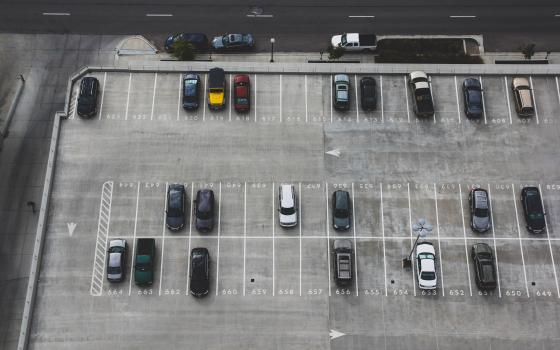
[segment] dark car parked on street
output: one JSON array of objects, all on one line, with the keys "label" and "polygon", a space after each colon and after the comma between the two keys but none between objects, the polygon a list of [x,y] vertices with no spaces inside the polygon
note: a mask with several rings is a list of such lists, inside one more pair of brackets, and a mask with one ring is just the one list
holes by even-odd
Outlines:
[{"label": "dark car parked on street", "polygon": [[483,107],[482,88],[479,80],[474,78],[468,78],[464,80],[462,88],[463,90],[464,105],[464,109],[465,113],[468,118],[478,118],[482,117],[483,113]]},{"label": "dark car parked on street", "polygon": [[497,278],[495,265],[494,261],[493,252],[489,245],[484,243],[475,243],[471,249],[471,256],[474,264],[475,282],[478,288],[482,290],[491,290],[496,288],[497,284]]},{"label": "dark car parked on street", "polygon": [[491,225],[490,216],[490,209],[488,193],[487,191],[481,188],[477,188],[471,190],[469,194],[469,205],[470,209],[471,219],[470,225],[472,230],[478,232],[483,233],[490,229]]},{"label": "dark car parked on street", "polygon": [[200,96],[201,88],[201,81],[199,75],[192,73],[183,73],[182,105],[184,109],[189,110],[194,110],[198,109],[199,105]]},{"label": "dark car parked on street", "polygon": [[180,40],[185,40],[190,42],[194,46],[196,50],[201,51],[206,51],[209,47],[209,43],[208,39],[205,34],[201,33],[178,33],[167,38],[164,45],[165,52],[173,52],[173,44]]},{"label": "dark car parked on street", "polygon": [[167,195],[166,220],[166,224],[169,229],[173,231],[177,231],[184,227],[185,221],[186,207],[186,193],[184,185],[180,184],[172,184],[168,186]]},{"label": "dark car parked on street", "polygon": [[198,297],[202,297],[208,294],[209,290],[209,279],[210,257],[208,250],[205,248],[194,248],[191,250],[190,263],[190,277],[189,289],[193,296]]},{"label": "dark car parked on street", "polygon": [[545,218],[545,214],[541,197],[540,192],[538,187],[524,187],[521,191],[521,201],[526,223],[526,227],[530,233],[534,233],[536,234],[544,232],[546,225]]},{"label": "dark car parked on street", "polygon": [[198,231],[203,232],[209,232],[213,229],[214,225],[214,192],[209,189],[203,189],[198,191],[197,190],[196,198],[194,202],[194,206],[195,226]]},{"label": "dark car parked on street", "polygon": [[365,77],[360,80],[361,108],[365,111],[371,111],[375,110],[377,105],[377,101],[376,82],[374,78],[370,77]]},{"label": "dark car parked on street", "polygon": [[97,102],[99,91],[99,82],[97,78],[93,77],[84,77],[81,81],[79,91],[77,103],[77,114],[82,117],[91,117],[95,115],[97,111]]},{"label": "dark car parked on street", "polygon": [[332,198],[332,210],[333,226],[335,230],[349,230],[351,223],[351,217],[350,196],[348,192],[342,190],[338,190],[333,193]]},{"label": "dark car parked on street", "polygon": [[220,51],[248,50],[253,48],[255,44],[253,36],[250,34],[226,34],[214,37],[211,44],[213,50]]}]

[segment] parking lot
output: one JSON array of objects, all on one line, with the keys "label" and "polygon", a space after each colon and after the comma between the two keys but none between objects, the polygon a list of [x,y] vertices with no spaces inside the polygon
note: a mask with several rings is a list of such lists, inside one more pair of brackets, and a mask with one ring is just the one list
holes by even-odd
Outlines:
[{"label": "parking lot", "polygon": [[[482,76],[485,112],[479,121],[465,119],[460,83],[468,76],[434,75],[431,80],[436,112],[433,119],[418,119],[413,113],[405,75],[372,75],[378,83],[378,109],[367,113],[358,108],[357,89],[361,75],[351,75],[351,109],[345,113],[332,109],[331,75],[281,75],[251,74],[252,110],[241,115],[232,108],[230,87],[225,111],[209,111],[204,102],[196,113],[181,109],[180,73],[94,73],[102,85],[97,117],[87,121],[76,116],[72,102],[70,119],[63,122],[31,343],[33,349],[59,349],[78,344],[80,348],[94,349],[116,340],[120,348],[145,348],[167,339],[215,349],[230,343],[232,348],[357,349],[452,349],[551,349],[560,346],[558,329],[560,254],[560,187],[559,177],[560,93],[557,76],[530,76],[536,104],[536,116],[527,120],[516,116],[510,88],[512,76]],[[164,225],[165,191],[170,183],[185,183],[189,202],[199,188],[213,188],[217,201],[216,227],[209,235],[196,232],[191,219],[183,230],[171,233]],[[435,247],[439,288],[429,292],[419,290],[412,269],[402,269],[401,260],[409,254],[416,236],[410,227],[422,217],[435,227],[427,238]],[[140,288],[130,280],[135,239],[144,237],[156,238],[157,251],[155,281],[151,288]],[[487,242],[495,251],[499,287],[493,292],[481,292],[476,288],[470,250],[473,243]],[[187,253],[194,247],[207,247],[211,255],[210,294],[202,301],[189,295]],[[547,231],[541,235],[528,234],[519,200],[522,186],[540,186],[546,212]],[[333,281],[331,241],[338,238],[350,239],[354,247],[354,279],[348,288],[339,288]],[[477,186],[489,190],[493,226],[486,234],[473,233],[469,226],[468,192]],[[110,285],[105,278],[105,253],[109,239],[125,238],[129,245],[126,281]],[[300,204],[300,224],[291,230],[279,227],[277,213],[278,185],[294,183]],[[349,232],[332,230],[331,193],[339,188],[350,192],[354,216]],[[329,341],[330,330],[342,331],[345,335]],[[208,77],[201,73],[204,89]]]}]

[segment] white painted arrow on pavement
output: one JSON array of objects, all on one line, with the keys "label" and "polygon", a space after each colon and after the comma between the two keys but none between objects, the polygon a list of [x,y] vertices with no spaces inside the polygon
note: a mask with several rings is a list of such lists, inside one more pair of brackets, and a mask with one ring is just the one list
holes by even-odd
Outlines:
[{"label": "white painted arrow on pavement", "polygon": [[330,340],[332,340],[343,336],[347,334],[334,330],[330,330],[329,335],[330,336]]},{"label": "white painted arrow on pavement", "polygon": [[70,222],[72,223],[67,223],[68,228],[69,232],[69,236],[72,236],[77,225],[76,223]]},{"label": "white painted arrow on pavement", "polygon": [[325,152],[326,154],[331,155],[336,157],[340,157],[341,154],[340,150],[336,149],[333,150]]}]

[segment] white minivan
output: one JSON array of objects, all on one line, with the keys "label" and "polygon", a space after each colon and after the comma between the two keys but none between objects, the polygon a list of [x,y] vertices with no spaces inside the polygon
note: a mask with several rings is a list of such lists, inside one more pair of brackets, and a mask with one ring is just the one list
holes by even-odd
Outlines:
[{"label": "white minivan", "polygon": [[279,215],[279,224],[283,227],[292,227],[297,225],[298,207],[296,195],[294,186],[289,184],[284,184],[279,187],[279,203],[278,207]]}]

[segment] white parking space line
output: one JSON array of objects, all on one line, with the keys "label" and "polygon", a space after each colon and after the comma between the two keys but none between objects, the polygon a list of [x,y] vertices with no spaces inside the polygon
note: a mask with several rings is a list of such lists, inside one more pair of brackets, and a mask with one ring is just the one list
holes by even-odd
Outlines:
[{"label": "white parking space line", "polygon": [[531,89],[531,93],[534,105],[535,114],[537,126],[539,123],[539,118],[538,113],[537,102],[535,97],[533,85],[532,76],[529,76],[530,85]]},{"label": "white parking space line", "polygon": [[177,112],[177,121],[179,121],[180,117],[181,100],[182,94],[182,88],[183,90],[182,81],[182,74],[179,74],[179,82],[178,93]]},{"label": "white parking space line", "polygon": [[232,74],[229,74],[230,87],[229,90],[229,101],[228,106],[229,122],[231,122],[232,116],[232,106],[233,102],[232,97],[232,93],[234,86],[232,78]]},{"label": "white parking space line", "polygon": [[507,101],[509,118],[510,122],[510,124],[512,124],[512,120],[511,107],[509,95],[508,88],[507,77],[504,77],[504,89]]},{"label": "white parking space line", "polygon": [[[205,95],[204,101],[203,112],[203,116],[202,120],[205,121],[205,117],[207,106],[207,95],[206,90],[207,92],[207,86],[208,74],[205,74],[204,87],[202,90],[204,91],[204,97]],[[229,101],[230,103],[232,102],[230,101]]]},{"label": "white parking space line", "polygon": [[473,295],[472,290],[472,285],[471,278],[469,261],[469,257],[467,245],[467,239],[465,226],[464,211],[463,200],[462,193],[461,184],[458,184],[459,190],[459,197],[461,210],[462,228],[463,228],[464,240],[465,252],[466,262],[468,277],[470,296],[472,296]]},{"label": "white parking space line", "polygon": [[[189,233],[188,237],[187,264],[187,276],[186,295],[189,295],[190,289],[189,291],[190,281],[190,263],[191,249],[192,227],[192,223],[193,209],[193,205],[189,204],[191,210],[189,212]],[[194,184],[195,183],[191,182],[191,190],[190,203],[193,203],[194,188]]]},{"label": "white parking space line", "polygon": [[44,16],[70,16],[71,14],[72,13],[56,12],[45,12],[41,14]]},{"label": "white parking space line", "polygon": [[500,299],[502,297],[500,280],[499,267],[498,255],[497,252],[496,239],[494,227],[494,221],[492,203],[491,189],[490,184],[487,184],[489,201],[490,214],[491,218],[491,224],[492,236],[494,248],[494,256],[496,264],[497,279],[498,289],[498,293]]},{"label": "white parking space line", "polygon": [[384,76],[380,75],[380,85],[379,83],[380,89],[380,94],[381,112],[381,123],[384,123],[384,109],[383,92],[383,77]]},{"label": "white parking space line", "polygon": [[453,18],[475,18],[478,16],[472,15],[451,15],[448,17]]},{"label": "white parking space line", "polygon": [[244,214],[243,235],[243,296],[247,295],[246,294],[246,282],[245,284],[246,276],[246,251],[247,233],[246,229],[247,227],[246,223],[247,211],[247,185],[245,181],[244,184]]},{"label": "white parking space line", "polygon": [[348,18],[375,18],[375,16],[373,15],[348,15]]},{"label": "white parking space line", "polygon": [[333,120],[333,102],[332,104],[333,98],[333,90],[332,83],[333,77],[331,74],[329,83],[330,87],[330,98],[329,102],[330,108],[330,121],[332,124]]},{"label": "white parking space line", "polygon": [[275,296],[275,182],[273,182],[272,185],[272,239],[272,295]]},{"label": "white parking space line", "polygon": [[407,115],[408,123],[410,123],[410,113],[409,109],[410,109],[409,105],[408,92],[407,80],[406,76],[402,77],[404,78],[405,97],[406,99]]},{"label": "white parking space line", "polygon": [[[136,202],[135,217],[133,233],[133,243],[132,258],[133,260],[135,255],[136,243],[137,221],[138,217],[139,197],[140,186],[140,182],[138,180],[137,185],[137,193]],[[134,276],[133,275],[134,259],[130,266],[129,290],[128,293],[129,297],[131,295],[131,291],[132,281]]]},{"label": "white parking space line", "polygon": [[479,76],[479,80],[481,85],[481,92],[482,98],[483,112],[485,126],[487,123],[486,104],[486,103],[484,95],[484,90],[482,78],[483,77]]},{"label": "white parking space line", "polygon": [[329,296],[331,296],[331,274],[330,253],[330,232],[329,225],[330,227],[329,214],[329,203],[328,196],[329,198],[328,191],[328,183],[325,183],[326,216],[327,244],[327,253],[328,275]]},{"label": "white parking space line", "polygon": [[435,109],[436,103],[434,99],[433,92],[433,87],[431,83],[431,76],[427,79],[429,79],[429,84],[431,97],[434,108],[433,118],[433,122],[435,125],[436,121],[436,114]]},{"label": "white parking space line", "polygon": [[384,280],[385,296],[389,295],[388,294],[387,287],[387,278],[386,257],[386,245],[385,240],[384,219],[383,194],[383,186],[381,182],[379,186],[380,188],[380,212],[381,216],[380,216],[382,235],[383,239],[382,243],[383,249],[383,258],[384,276]]},{"label": "white parking space line", "polygon": [[[411,184],[407,183],[408,206],[409,219],[410,241],[410,245],[411,251],[414,247],[414,238],[412,230],[411,206],[410,185]],[[416,296],[416,292],[415,273],[415,265],[413,261],[412,266],[412,283],[414,291],[414,296]]]},{"label": "white parking space line", "polygon": [[165,14],[153,13],[149,13],[145,15],[148,17],[171,17],[174,15],[172,14]]},{"label": "white parking space line", "polygon": [[437,194],[436,185],[437,184],[433,183],[434,197],[435,206],[436,218],[436,225],[438,240],[438,247],[439,263],[440,267],[441,283],[442,296],[445,296],[445,290],[443,272],[442,258],[441,249],[440,228],[439,221],[438,207],[437,200]]},{"label": "white parking space line", "polygon": [[129,73],[129,79],[128,83],[127,98],[126,103],[125,116],[125,120],[127,120],[128,116],[129,105],[130,95],[131,81],[132,77],[132,73]]},{"label": "white parking space line", "polygon": [[103,107],[104,95],[107,78],[107,72],[105,72],[104,75],[102,87],[101,96],[100,107],[98,115],[98,119],[101,120],[102,116]]},{"label": "white parking space line", "polygon": [[357,75],[355,75],[355,85],[354,83],[355,89],[355,95],[356,113],[357,121],[359,124],[359,111],[358,104],[359,106],[358,97],[358,90]]},{"label": "white parking space line", "polygon": [[305,120],[307,124],[308,122],[308,97],[307,80],[307,75],[308,74],[304,75],[304,83],[305,101]]},{"label": "white parking space line", "polygon": [[97,233],[91,283],[90,288],[90,294],[93,296],[99,296],[102,294],[105,277],[106,267],[107,247],[109,239],[109,233],[111,218],[111,213],[113,189],[113,181],[107,181],[103,183],[100,202],[98,223],[97,228]]},{"label": "white parking space line", "polygon": [[545,216],[544,214],[547,237],[551,259],[553,270],[557,292],[557,297],[560,298],[560,290],[557,275],[554,257],[552,249],[549,231],[548,220],[547,221],[546,209],[544,205],[544,198],[543,193],[541,188],[541,184],[539,184],[539,191],[541,194],[541,204],[545,211]]},{"label": "white parking space line", "polygon": [[[461,115],[460,108],[459,97],[457,81],[457,77],[455,76],[454,75],[454,79],[456,98],[457,109],[459,124],[461,123]],[[472,291],[471,294],[472,296]]]},{"label": "white parking space line", "polygon": [[217,256],[216,271],[215,290],[216,296],[218,295],[219,281],[219,277],[220,255],[220,246],[221,224],[221,202],[222,188],[222,184],[220,181],[219,185],[218,204],[218,214],[217,235]]},{"label": "white parking space line", "polygon": [[157,86],[157,80],[158,74],[157,72],[155,73],[154,82],[153,94],[151,110],[150,120],[153,120],[153,116],[154,112],[155,101]]},{"label": "white parking space line", "polygon": [[254,74],[254,111],[254,121],[256,124],[257,120],[257,76],[258,75]]},{"label": "white parking space line", "polygon": [[279,78],[279,102],[280,100],[279,107],[279,116],[280,122],[281,124],[283,119],[282,116],[282,75],[280,75]]},{"label": "white parking space line", "polygon": [[168,182],[167,181],[165,185],[164,202],[163,221],[162,238],[162,242],[160,268],[160,273],[159,290],[158,295],[160,295],[161,297],[162,282],[164,274],[163,273],[163,267],[165,242],[166,220],[167,201],[166,199],[168,186]]},{"label": "white parking space line", "polygon": [[359,296],[358,281],[358,268],[357,270],[358,260],[357,248],[356,237],[356,228],[355,224],[357,220],[356,211],[354,210],[355,206],[354,185],[353,181],[351,184],[352,200],[352,212],[353,216],[352,220],[353,228],[353,236],[354,250],[354,254],[355,284],[355,290],[356,296]]},{"label": "white parking space line", "polygon": [[514,205],[515,212],[517,225],[517,229],[519,237],[519,242],[522,261],[524,277],[524,279],[526,290],[527,297],[529,297],[530,296],[528,288],[527,278],[526,271],[526,267],[525,263],[523,250],[519,220],[519,216],[517,210],[517,204],[515,196],[515,187],[513,183],[512,184],[512,197]]},{"label": "white parking space line", "polygon": [[559,84],[558,77],[555,77],[555,81],[556,85],[557,93],[559,105],[560,107],[560,89]]},{"label": "white parking space line", "polygon": [[303,217],[302,214],[302,200],[301,181],[298,186],[299,204],[299,258],[299,294],[301,297],[302,293],[302,241],[302,230],[303,222],[301,218]]}]

